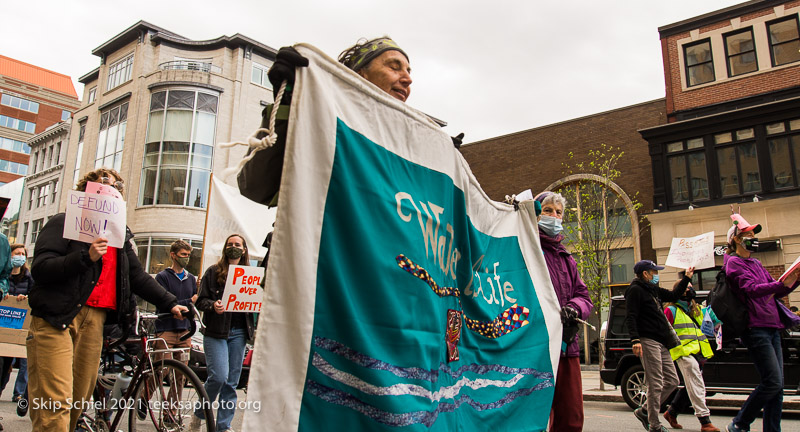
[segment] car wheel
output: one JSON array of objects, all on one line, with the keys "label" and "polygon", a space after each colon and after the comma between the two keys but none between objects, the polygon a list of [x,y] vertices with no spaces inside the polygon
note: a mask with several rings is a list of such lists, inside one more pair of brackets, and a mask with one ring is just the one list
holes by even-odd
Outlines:
[{"label": "car wheel", "polygon": [[627,404],[633,409],[643,406],[646,402],[647,385],[645,381],[645,373],[643,367],[640,365],[635,365],[627,370],[622,377],[621,386],[622,397]]}]

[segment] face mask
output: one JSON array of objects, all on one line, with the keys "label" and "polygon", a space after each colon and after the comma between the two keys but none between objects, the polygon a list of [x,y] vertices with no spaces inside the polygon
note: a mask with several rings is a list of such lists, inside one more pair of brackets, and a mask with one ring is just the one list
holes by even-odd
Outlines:
[{"label": "face mask", "polygon": [[549,236],[554,237],[561,233],[563,229],[562,224],[560,219],[551,216],[545,215],[541,215],[540,221],[538,222],[539,228]]},{"label": "face mask", "polygon": [[26,261],[26,257],[21,255],[15,255],[17,256],[12,256],[10,259],[11,265],[16,268],[16,267],[20,267],[24,265]]},{"label": "face mask", "polygon": [[746,250],[753,252],[758,252],[759,246],[759,242],[757,238],[744,238],[742,243]]},{"label": "face mask", "polygon": [[236,247],[227,247],[224,251],[226,257],[230,259],[236,259],[240,258],[244,254],[244,250],[240,248]]},{"label": "face mask", "polygon": [[191,257],[177,257],[177,255],[174,259],[177,264],[181,267],[184,268],[188,265],[190,258]]},{"label": "face mask", "polygon": [[651,281],[650,282],[655,285],[658,285],[659,281],[659,275],[657,274],[655,275],[653,275],[653,277]]}]

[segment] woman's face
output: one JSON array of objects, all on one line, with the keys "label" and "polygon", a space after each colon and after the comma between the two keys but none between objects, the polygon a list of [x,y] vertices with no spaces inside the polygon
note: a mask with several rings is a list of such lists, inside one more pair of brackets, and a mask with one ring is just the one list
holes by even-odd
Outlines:
[{"label": "woman's face", "polygon": [[20,247],[15,249],[11,252],[11,256],[23,256],[27,258],[27,256],[25,252],[25,249]]},{"label": "woman's face", "polygon": [[556,218],[560,220],[563,218],[563,206],[559,204],[555,203],[549,203],[542,206],[542,215],[547,215]]}]

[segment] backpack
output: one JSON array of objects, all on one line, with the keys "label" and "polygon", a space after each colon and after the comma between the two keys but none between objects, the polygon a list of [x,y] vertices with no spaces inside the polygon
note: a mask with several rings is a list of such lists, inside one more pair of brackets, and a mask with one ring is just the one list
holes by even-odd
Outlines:
[{"label": "backpack", "polygon": [[746,305],[741,301],[727,281],[727,277],[724,268],[717,273],[715,285],[709,294],[708,299],[708,303],[716,315],[723,322],[723,337],[727,340],[737,337],[743,336],[747,331],[749,322],[749,313]]}]

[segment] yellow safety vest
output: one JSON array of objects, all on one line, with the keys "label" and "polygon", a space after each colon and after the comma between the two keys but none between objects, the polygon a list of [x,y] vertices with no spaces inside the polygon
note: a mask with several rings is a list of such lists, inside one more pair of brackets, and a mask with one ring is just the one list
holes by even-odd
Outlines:
[{"label": "yellow safety vest", "polygon": [[[676,305],[673,327],[681,343],[682,344],[670,349],[670,354],[673,361],[675,361],[679,358],[694,354],[699,353],[706,359],[713,357],[713,352],[707,338],[700,329],[689,316],[680,306]],[[703,317],[701,312],[696,318],[698,322],[702,322]]]}]

